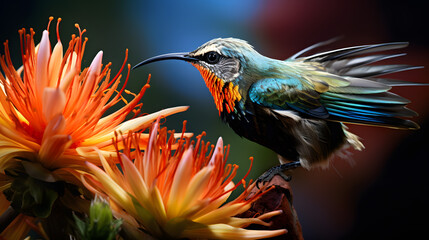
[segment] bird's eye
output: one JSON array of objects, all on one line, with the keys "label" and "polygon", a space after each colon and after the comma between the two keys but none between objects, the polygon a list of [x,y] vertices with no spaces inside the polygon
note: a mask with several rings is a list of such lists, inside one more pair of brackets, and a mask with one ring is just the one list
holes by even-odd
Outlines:
[{"label": "bird's eye", "polygon": [[205,59],[207,63],[214,64],[219,62],[220,56],[217,52],[212,51],[205,54]]}]

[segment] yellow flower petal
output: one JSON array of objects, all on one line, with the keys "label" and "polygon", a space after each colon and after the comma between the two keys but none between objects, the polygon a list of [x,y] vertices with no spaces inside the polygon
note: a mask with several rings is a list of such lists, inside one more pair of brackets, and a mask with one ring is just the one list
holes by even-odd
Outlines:
[{"label": "yellow flower petal", "polygon": [[[129,120],[121,124],[117,127],[115,131],[125,133],[129,131],[134,131],[146,128],[154,121],[160,116],[168,116],[177,113],[185,111],[190,107],[186,106],[183,106],[181,107],[175,107],[166,109],[150,114]],[[85,141],[81,143],[81,146],[95,145],[102,142],[110,140],[115,137],[114,132],[110,131],[108,132],[103,132],[85,140]]]},{"label": "yellow flower petal", "polygon": [[125,179],[129,184],[128,185],[131,189],[137,199],[142,199],[142,206],[146,208],[150,206],[148,203],[149,190],[148,187],[140,174],[134,164],[126,156],[122,154],[121,159],[122,157],[122,162],[124,169],[124,173]]},{"label": "yellow flower petal", "polygon": [[65,128],[66,123],[63,115],[61,114],[57,114],[57,115],[52,117],[52,118],[48,123],[43,134],[42,143],[43,144],[46,140],[48,138],[54,135],[62,134]]},{"label": "yellow flower petal", "polygon": [[43,113],[46,121],[48,122],[55,116],[62,114],[63,111],[66,103],[66,98],[64,93],[61,89],[57,88],[50,88],[48,87],[44,89],[43,96]]},{"label": "yellow flower petal", "polygon": [[168,221],[167,214],[163,200],[160,192],[158,188],[155,187],[150,189],[150,201],[152,204],[152,210],[154,217],[158,220],[159,224],[164,224]]},{"label": "yellow flower petal", "polygon": [[234,183],[230,182],[224,189],[225,193],[221,196],[214,200],[210,201],[210,203],[205,206],[205,208],[198,212],[194,215],[191,217],[194,219],[198,219],[198,218],[203,216],[210,212],[211,212],[217,209],[223,204],[225,203],[231,194],[231,192],[230,190],[235,186]]},{"label": "yellow flower petal", "polygon": [[221,155],[223,158],[223,141],[222,137],[219,137],[216,144],[214,150],[214,154],[213,152],[210,162],[209,160],[209,165],[215,165],[216,163],[216,157],[220,157]]},{"label": "yellow flower petal", "polygon": [[19,214],[8,226],[2,233],[1,231],[0,238],[3,239],[23,239],[27,235],[30,230],[30,225],[26,222],[28,221],[32,223],[34,218],[21,214]]},{"label": "yellow flower petal", "polygon": [[42,144],[39,151],[39,159],[40,161],[45,167],[50,168],[54,168],[60,164],[61,166],[61,163],[57,162],[58,158],[62,155],[65,149],[69,147],[72,143],[72,138],[68,135],[53,135],[55,136],[48,137]]},{"label": "yellow flower petal", "polygon": [[62,75],[62,78],[60,82],[60,89],[64,92],[66,92],[72,81],[76,76],[78,73],[77,69],[75,68],[77,60],[77,55],[74,51],[72,54],[71,61],[69,57],[65,65],[65,66],[69,66],[70,64],[70,69],[71,70],[67,71],[68,67],[63,69]]},{"label": "yellow flower petal", "polygon": [[81,95],[76,104],[78,106],[82,106],[83,103],[89,99],[89,97],[94,91],[97,86],[96,85],[96,81],[100,74],[101,69],[102,65],[102,60],[103,52],[99,51],[96,56],[93,60],[88,70],[87,75],[86,81],[84,83],[83,88],[80,94],[82,94]]},{"label": "yellow flower petal", "polygon": [[193,161],[193,151],[192,147],[187,149],[183,156],[181,161],[180,161],[175,174],[174,175],[172,186],[168,200],[167,207],[167,215],[170,219],[178,216],[182,205],[184,201],[184,197],[186,196],[186,191],[183,187],[188,185],[188,182],[191,180],[193,167],[192,163]]},{"label": "yellow flower petal", "polygon": [[186,229],[182,233],[184,237],[188,237],[196,239],[200,238],[205,239],[224,239],[245,240],[256,239],[269,238],[285,234],[288,232],[284,229],[278,230],[249,230],[241,228],[237,228],[230,226],[226,224],[213,224],[206,227]]},{"label": "yellow flower petal", "polygon": [[48,86],[48,68],[47,68],[50,56],[50,54],[51,48],[50,50],[49,34],[47,30],[43,30],[42,37],[37,54],[36,69],[35,73],[36,93],[38,95],[39,99],[41,99],[44,89],[44,88]]},{"label": "yellow flower petal", "polygon": [[[199,202],[203,199],[204,199],[202,195],[207,189],[208,184],[211,179],[210,176],[213,169],[213,167],[209,166],[202,168],[196,175],[192,177],[192,178],[188,185],[187,189],[185,191],[181,190],[185,193],[184,199],[181,206],[177,208],[182,210],[178,214],[181,215],[187,211],[198,202]],[[196,209],[192,210],[196,212]],[[201,205],[204,206],[206,205]]]},{"label": "yellow flower petal", "polygon": [[49,61],[48,72],[48,77],[49,81],[48,86],[51,87],[56,87],[59,76],[60,71],[63,58],[63,47],[61,43],[61,41],[58,41],[53,50]]},{"label": "yellow flower petal", "polygon": [[205,224],[213,224],[218,223],[220,222],[225,223],[229,217],[227,216],[234,216],[249,209],[251,204],[247,202],[242,202],[244,203],[228,204],[227,204],[204,215],[195,219],[195,221]]},{"label": "yellow flower petal", "polygon": [[257,224],[265,226],[270,226],[271,224],[264,221],[262,220],[267,219],[281,214],[284,212],[281,210],[277,210],[275,211],[274,211],[263,214],[256,218],[246,219],[234,217],[229,219],[228,225],[230,225],[234,227],[245,227],[251,224]]},{"label": "yellow flower petal", "polygon": [[35,151],[38,151],[40,147],[40,145],[34,142],[24,139],[24,138],[21,134],[6,127],[2,125],[0,125],[0,135],[2,135],[5,137],[7,137],[10,141],[15,142],[21,145],[25,149],[31,149]]},{"label": "yellow flower petal", "polygon": [[[86,162],[87,166],[91,171],[97,178],[97,179],[103,186],[111,198],[115,200],[115,201],[119,203],[128,211],[129,211],[135,208],[130,204],[132,203],[131,199],[126,191],[123,190],[121,186],[120,186],[114,181],[102,170],[93,164],[88,162]],[[133,212],[135,211],[130,211]]]},{"label": "yellow flower petal", "polygon": [[[120,177],[117,173],[119,172],[112,169],[111,165],[113,165],[114,164],[109,164],[105,157],[103,155],[100,150],[96,149],[95,150],[98,154],[102,165],[104,170],[112,179],[112,180],[121,184],[125,181],[123,181],[122,173]],[[116,170],[116,167],[115,168]]]}]

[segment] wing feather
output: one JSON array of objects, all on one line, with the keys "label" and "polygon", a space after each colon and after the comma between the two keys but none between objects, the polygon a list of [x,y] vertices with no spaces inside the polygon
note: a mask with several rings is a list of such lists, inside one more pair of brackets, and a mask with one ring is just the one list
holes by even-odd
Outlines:
[{"label": "wing feather", "polygon": [[392,43],[387,43],[367,45],[349,47],[320,53],[309,56],[303,58],[303,61],[313,61],[322,62],[335,60],[352,57],[353,56],[364,54],[390,50],[403,48],[408,46],[408,42],[390,42]]},{"label": "wing feather", "polygon": [[251,101],[260,105],[277,110],[293,110],[307,117],[326,118],[330,115],[319,100],[320,94],[313,89],[303,87],[302,83],[296,79],[270,79],[263,79],[258,81],[251,86],[249,90],[249,97]]},{"label": "wing feather", "polygon": [[371,65],[380,61],[406,55],[402,53],[396,54],[372,54],[382,51],[400,49],[408,46],[408,42],[396,42],[349,47],[315,54],[301,58],[304,53],[332,42],[330,40],[312,46],[294,55],[284,62],[294,71],[287,71],[283,79],[263,79],[254,84],[249,93],[251,100],[257,103],[274,109],[278,111],[286,111],[287,115],[290,111],[294,111],[305,117],[313,117],[358,124],[363,124],[405,129],[417,129],[418,125],[410,120],[402,119],[418,115],[413,111],[405,107],[410,101],[396,94],[389,92],[393,86],[420,85],[426,85],[399,80],[380,78],[378,76],[396,72],[421,68],[422,67],[401,64],[385,65]]}]

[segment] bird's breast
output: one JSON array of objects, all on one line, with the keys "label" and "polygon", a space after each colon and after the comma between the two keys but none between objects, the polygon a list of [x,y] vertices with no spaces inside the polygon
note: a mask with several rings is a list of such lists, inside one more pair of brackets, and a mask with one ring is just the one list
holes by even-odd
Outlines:
[{"label": "bird's breast", "polygon": [[214,99],[215,103],[220,115],[226,111],[228,114],[234,111],[236,103],[242,99],[239,89],[238,85],[235,85],[231,82],[226,82],[222,79],[218,77],[212,72],[208,69],[202,66],[197,64],[193,64],[200,72],[208,88]]}]

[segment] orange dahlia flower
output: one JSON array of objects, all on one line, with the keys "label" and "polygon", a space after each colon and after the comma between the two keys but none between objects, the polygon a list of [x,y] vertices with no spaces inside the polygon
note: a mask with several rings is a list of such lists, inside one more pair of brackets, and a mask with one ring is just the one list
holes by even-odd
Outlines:
[{"label": "orange dahlia flower", "polygon": [[[35,31],[19,30],[21,47],[22,65],[16,68],[12,62],[7,40],[4,45],[4,54],[0,57],[0,190],[5,193],[9,191],[8,199],[16,200],[15,207],[20,208],[21,204],[29,206],[26,210],[16,209],[20,212],[28,210],[32,212],[28,216],[19,215],[8,229],[25,234],[29,227],[22,219],[32,220],[32,216],[45,217],[50,214],[50,209],[58,194],[48,188],[45,192],[43,183],[52,184],[62,181],[76,185],[80,184],[79,179],[72,174],[70,169],[85,169],[85,162],[90,162],[96,165],[100,165],[99,153],[105,156],[116,155],[117,148],[111,143],[115,132],[139,131],[146,128],[160,116],[165,116],[186,110],[187,106],[167,109],[144,116],[140,114],[140,101],[145,91],[149,86],[148,82],[137,94],[126,91],[125,87],[129,77],[130,65],[126,65],[128,51],[125,52],[125,60],[119,72],[113,76],[110,69],[111,63],[102,65],[103,51],[99,52],[88,67],[83,67],[82,62],[87,39],[82,36],[86,30],[81,30],[78,24],[75,25],[79,32],[78,36],[73,35],[65,51],[58,32],[61,19],[57,23],[57,42],[52,50],[49,35],[49,25],[53,19],[51,16],[47,29],[42,32],[40,43],[36,45],[34,40]],[[5,198],[0,198],[0,214],[4,212],[9,204]],[[141,141],[147,141],[148,135],[140,134]],[[129,68],[126,77],[121,76],[125,67]],[[129,95],[132,99],[127,101],[124,95]],[[1,236],[10,236],[5,230]],[[119,88],[120,80],[124,80],[123,85]],[[109,108],[112,113],[105,115]],[[44,206],[43,211],[38,206]],[[113,107],[118,110],[112,111]]]},{"label": "orange dahlia flower", "polygon": [[[82,174],[82,181],[89,190],[109,200],[116,217],[121,218],[129,224],[149,234],[157,239],[256,239],[272,237],[286,233],[286,229],[274,230],[247,230],[242,228],[250,224],[269,225],[262,220],[281,213],[279,211],[271,212],[255,218],[238,218],[234,216],[249,209],[252,202],[259,198],[263,191],[250,197],[250,189],[254,187],[254,183],[244,187],[244,191],[238,198],[226,203],[229,196],[240,184],[245,185],[244,178],[238,184],[234,184],[232,180],[236,174],[238,166],[226,164],[227,153],[225,154],[222,139],[218,140],[216,147],[209,152],[209,144],[201,141],[201,134],[195,145],[187,139],[180,139],[176,142],[173,137],[167,138],[167,132],[165,128],[159,130],[159,123],[155,122],[150,134],[147,146],[143,146],[146,150],[142,152],[138,143],[139,134],[129,135],[127,139],[115,141],[126,147],[117,153],[120,160],[120,168],[110,158],[106,158],[100,153],[103,169],[91,163],[87,162],[90,173]],[[174,144],[176,150],[172,151]]]},{"label": "orange dahlia flower", "polygon": [[[100,163],[98,155],[94,150],[96,146],[103,154],[108,155],[115,152],[111,139],[114,137],[114,131],[120,131],[124,132],[140,130],[145,128],[160,115],[166,116],[177,112],[184,111],[187,107],[180,107],[163,110],[153,114],[137,117],[140,111],[139,102],[149,85],[145,85],[137,95],[125,90],[129,75],[130,65],[127,66],[128,72],[122,87],[118,87],[122,77],[121,73],[124,68],[127,59],[128,51],[126,51],[124,64],[119,72],[111,79],[110,63],[103,66],[102,61],[103,51],[97,54],[90,65],[82,70],[82,61],[87,39],[83,39],[83,32],[76,23],[80,36],[73,35],[65,52],[58,33],[60,19],[58,19],[57,30],[57,42],[52,51],[49,36],[49,28],[43,32],[40,43],[35,47],[34,38],[35,33],[31,28],[28,34],[25,29],[19,31],[21,43],[21,52],[23,65],[16,70],[11,60],[7,40],[5,44],[5,56],[1,56],[0,63],[3,72],[0,76],[0,170],[4,170],[10,165],[22,159],[41,164],[43,168],[51,170],[82,165],[86,161],[96,164]],[[125,102],[125,106],[106,116],[102,116],[106,111],[121,102]],[[123,93],[131,94],[134,98],[128,102],[124,99]],[[125,118],[134,112],[135,118],[124,122]]]}]

